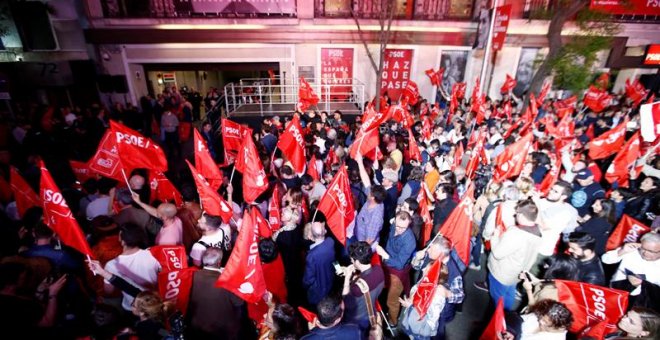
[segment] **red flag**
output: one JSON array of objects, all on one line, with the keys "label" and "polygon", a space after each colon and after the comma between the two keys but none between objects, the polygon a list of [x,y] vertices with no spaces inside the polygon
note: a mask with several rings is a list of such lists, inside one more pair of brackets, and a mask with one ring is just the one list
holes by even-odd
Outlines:
[{"label": "red flag", "polygon": [[350,223],[355,219],[355,211],[346,168],[342,165],[328,186],[328,188],[319,202],[317,209],[325,215],[328,226],[339,242],[345,245],[346,241],[346,229]]},{"label": "red flag", "polygon": [[401,123],[405,129],[411,128],[414,123],[414,120],[410,114],[407,109],[407,100],[404,98],[399,104],[391,106],[388,111],[388,116],[395,121]]},{"label": "red flag", "polygon": [[536,101],[537,106],[539,106],[539,107],[543,105],[543,102],[549,91],[551,86],[550,82],[545,82],[543,85],[541,90]]},{"label": "red flag", "polygon": [[41,170],[40,189],[40,194],[43,210],[43,220],[59,237],[64,244],[75,249],[81,253],[93,257],[94,256],[84,235],[59,189],[53,180],[48,170],[42,162],[40,165]]},{"label": "red flag", "polygon": [[435,261],[431,266],[428,271],[421,279],[417,285],[417,289],[412,298],[412,305],[422,319],[426,314],[434,297],[437,286],[440,269],[442,265],[441,261]]},{"label": "red flag", "polygon": [[510,101],[506,101],[503,107],[503,112],[507,118],[507,121],[511,122],[512,116],[512,107]]},{"label": "red flag", "polygon": [[280,209],[281,201],[280,189],[280,185],[276,183],[274,186],[271,199],[268,206],[268,211],[269,223],[271,227],[271,230],[276,231],[280,229],[281,225]]},{"label": "red flag", "polygon": [[506,330],[506,324],[504,311],[503,306],[503,300],[501,296],[498,300],[497,306],[492,318],[484,332],[480,338],[480,340],[491,340],[498,339],[498,335],[503,334]]},{"label": "red flag", "polygon": [[561,163],[561,157],[556,157],[555,164],[546,175],[540,185],[539,191],[544,195],[547,195],[549,191],[552,187],[557,182],[561,168],[562,164]]},{"label": "red flag", "polygon": [[589,156],[592,160],[603,159],[619,151],[625,140],[626,126],[628,122],[627,118],[612,129],[604,133],[600,136],[588,143],[589,151]]},{"label": "red flag", "polygon": [[606,250],[609,251],[617,248],[621,246],[625,243],[637,243],[641,236],[651,231],[651,228],[648,227],[641,222],[625,214],[624,213],[619,223],[611,234],[606,245]]},{"label": "red flag", "polygon": [[270,82],[275,82],[276,76],[274,70],[270,69],[268,69],[269,79],[272,81]]},{"label": "red flag", "polygon": [[506,147],[504,151],[495,158],[495,167],[493,177],[494,181],[501,181],[513,177],[518,176],[521,172],[527,158],[527,155],[532,145],[533,134],[528,134],[514,143]]},{"label": "red flag", "polygon": [[460,166],[464,153],[463,143],[459,142],[455,152],[454,155],[453,164],[452,162],[451,170],[453,171],[458,167]]},{"label": "red flag", "polygon": [[409,141],[408,139],[409,145],[409,155],[411,160],[415,160],[419,162],[421,162],[422,158],[421,153],[411,129],[408,129]]},{"label": "red flag", "polygon": [[252,136],[252,129],[227,119],[222,119],[221,122],[222,137],[225,155],[225,159],[224,163],[228,165],[234,163],[236,156],[240,150],[242,140],[248,136]]},{"label": "red flag", "polygon": [[432,120],[428,117],[424,117],[422,121],[422,135],[425,141],[426,140],[430,140],[432,133],[432,124],[433,126]]},{"label": "red flag", "polygon": [[573,96],[563,100],[556,101],[553,105],[556,111],[556,113],[559,119],[563,119],[562,118],[567,115],[570,115],[573,111],[577,102],[577,96]]},{"label": "red flag", "polygon": [[30,208],[35,206],[38,207],[42,205],[39,197],[28,183],[23,178],[15,167],[11,166],[10,169],[10,187],[13,192],[19,217],[23,217],[26,211]]},{"label": "red flag", "polygon": [[603,73],[597,78],[595,82],[597,87],[606,91],[609,85],[610,75],[608,72],[604,72],[606,73]]},{"label": "red flag", "polygon": [[250,304],[261,300],[263,295],[266,291],[266,285],[261,265],[261,261],[258,252],[258,226],[252,214],[245,210],[242,223],[235,246],[224,270],[216,283],[216,287],[224,288],[233,293]]},{"label": "red flag", "polygon": [[184,269],[188,267],[188,263],[186,251],[184,246],[178,245],[157,245],[149,248],[149,250],[153,256],[161,265],[162,271],[167,272],[177,270]]},{"label": "red flag", "polygon": [[479,92],[480,80],[481,79],[477,78],[471,94],[471,111],[477,113],[481,110],[481,97]]},{"label": "red flag", "polygon": [[458,87],[456,82],[452,87],[450,102],[449,109],[449,113],[447,119],[447,123],[449,123],[451,119],[451,115],[455,113],[459,105],[458,92]]},{"label": "red flag", "polygon": [[178,207],[183,205],[183,200],[181,195],[177,189],[162,172],[158,171],[151,171],[149,176],[151,179],[150,184],[151,192],[150,196],[152,200],[159,200],[162,202],[172,202]]},{"label": "red flag", "polygon": [[362,155],[368,155],[373,150],[378,148],[379,144],[379,129],[372,129],[366,132],[362,132],[362,127],[358,132],[356,138],[350,148],[349,153],[351,158],[355,158],[358,153]]},{"label": "red flag", "polygon": [[330,169],[331,165],[339,163],[339,159],[336,154],[334,150],[334,147],[331,147],[329,151],[325,161],[324,164],[328,169],[329,167]]},{"label": "red flag", "polygon": [[302,173],[305,169],[306,158],[305,153],[305,147],[304,134],[300,123],[300,119],[298,115],[294,114],[293,119],[288,123],[277,144],[277,147],[281,150],[283,154],[291,163],[296,173]]},{"label": "red flag", "polygon": [[300,77],[300,84],[299,88],[298,93],[299,98],[297,106],[298,111],[303,112],[307,110],[310,106],[314,106],[318,104],[319,98],[314,92],[312,88],[309,84],[304,78],[305,77]]},{"label": "red flag", "polygon": [[655,141],[658,136],[660,136],[660,102],[645,104],[640,107],[640,130],[644,141],[649,142]]},{"label": "red flag", "polygon": [[70,160],[69,163],[74,174],[78,181],[82,183],[86,182],[88,179],[92,178],[97,179],[96,175],[92,173],[87,163],[73,160]]},{"label": "red flag", "polygon": [[197,170],[209,183],[214,190],[216,190],[222,185],[224,177],[218,166],[217,166],[210,153],[205,139],[201,135],[197,129],[194,129],[194,141],[195,149],[194,153],[195,161],[195,166]]},{"label": "red flag", "polygon": [[648,92],[643,85],[636,79],[632,84],[628,78],[625,84],[625,91],[627,96],[632,100],[635,105],[639,105]]},{"label": "red flag", "polygon": [[112,132],[114,141],[117,147],[117,151],[123,166],[128,169],[137,168],[145,168],[162,171],[168,171],[167,160],[163,151],[157,144],[150,139],[127,127],[114,121],[110,121],[110,131]]},{"label": "red flag", "polygon": [[438,71],[433,71],[435,70],[431,69],[425,71],[426,75],[430,78],[431,84],[435,86],[440,86],[440,85],[442,81],[443,74],[445,70],[442,66]]},{"label": "red flag", "polygon": [[517,84],[517,81],[512,77],[508,74],[506,74],[506,78],[501,88],[501,93],[505,93],[504,94],[508,93],[514,89]]},{"label": "red flag", "polygon": [[591,85],[585,94],[583,99],[584,105],[591,109],[592,111],[597,113],[602,111],[606,108],[610,106],[612,98],[606,91],[597,88]]},{"label": "red flag", "polygon": [[589,124],[589,125],[586,131],[585,130],[585,134],[589,139],[591,141],[593,141],[595,137],[594,124]]},{"label": "red flag", "polygon": [[200,204],[205,212],[211,215],[220,216],[226,224],[228,223],[233,215],[232,209],[222,196],[219,195],[217,191],[210,187],[209,183],[206,180],[195,168],[188,160],[186,160],[196,184],[198,193],[200,197]]},{"label": "red flag", "polygon": [[177,310],[180,310],[184,316],[188,308],[190,293],[192,287],[194,272],[198,269],[195,267],[184,268],[184,269],[169,271],[163,271],[158,274],[158,282],[159,294],[163,300],[174,304]]},{"label": "red flag", "polygon": [[537,116],[538,116],[538,111],[537,102],[533,93],[530,93],[530,97],[529,99],[530,103],[529,108],[531,115],[530,119],[526,121],[526,123],[530,123],[535,121]]},{"label": "red flag", "polygon": [[605,177],[609,183],[618,182],[619,186],[624,187],[628,187],[629,172],[631,168],[640,155],[640,133],[638,130],[626,143],[614,159],[607,170]]},{"label": "red flag", "polygon": [[474,185],[471,184],[465,193],[460,203],[454,209],[445,222],[444,222],[439,231],[442,235],[451,241],[455,250],[465,265],[467,265],[469,260],[470,240],[473,223],[472,214],[474,202]]},{"label": "red flag", "polygon": [[424,223],[422,230],[422,240],[421,245],[423,246],[427,244],[430,239],[430,237],[433,227],[433,222],[432,218],[430,214],[429,206],[429,202],[426,191],[426,184],[422,182],[422,187],[419,191],[417,199],[419,203],[420,215]]},{"label": "red flag", "polygon": [[408,80],[407,83],[406,87],[403,89],[402,94],[402,98],[412,105],[416,105],[419,95],[419,90],[417,84],[411,80]]},{"label": "red flag", "polygon": [[[607,323],[605,335],[617,330],[616,324],[626,312],[628,301],[628,292],[612,289],[590,284],[579,282],[560,280],[554,280],[557,289],[559,300],[572,312],[574,320],[569,331],[576,333],[582,331],[585,327],[592,326],[599,322],[605,321]],[[603,334],[597,338],[602,338]]]},{"label": "red flag", "polygon": [[259,237],[264,238],[270,238],[272,235],[272,231],[271,227],[266,219],[265,219],[256,206],[252,206],[250,211],[257,226]]},{"label": "red flag", "polygon": [[298,309],[301,314],[308,323],[314,323],[314,321],[317,317],[318,316],[314,313],[308,310],[303,307],[298,307]]},{"label": "red flag", "polygon": [[466,176],[472,179],[475,174],[482,156],[484,152],[485,134],[482,134],[479,138],[475,146],[472,151],[470,158],[466,167]]},{"label": "red flag", "polygon": [[109,130],[107,130],[99,143],[96,153],[88,162],[89,169],[103,176],[124,182],[124,178],[121,172],[122,170],[122,165],[119,156],[117,147],[113,137],[113,133]]},{"label": "red flag", "polygon": [[314,180],[320,181],[321,177],[316,166],[317,162],[315,155],[312,155],[312,157],[309,162],[307,169],[306,174],[310,175]]},{"label": "red flag", "polygon": [[263,165],[260,160],[259,156],[251,136],[245,138],[242,145],[235,164],[236,170],[240,171],[243,175],[242,186],[243,184],[243,195],[246,203],[253,203],[262,193],[268,189],[268,183]]}]

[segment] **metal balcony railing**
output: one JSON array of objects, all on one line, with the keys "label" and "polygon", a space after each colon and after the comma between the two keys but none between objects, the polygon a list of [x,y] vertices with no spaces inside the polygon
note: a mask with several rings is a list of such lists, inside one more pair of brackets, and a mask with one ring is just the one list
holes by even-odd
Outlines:
[{"label": "metal balcony railing", "polygon": [[[448,19],[463,20],[467,20],[471,19],[473,10],[473,0],[394,0],[395,4],[394,18],[401,20],[443,20]],[[351,5],[354,13],[360,18],[365,19],[378,19],[383,11],[382,4],[384,4],[384,0],[315,0],[315,17],[331,17],[346,18],[351,17]]]},{"label": "metal balcony railing", "polygon": [[[224,88],[225,107],[228,115],[238,114],[267,116],[268,115],[287,114],[295,111],[298,100],[298,93],[299,87],[298,80],[288,79],[284,81],[278,77],[273,80],[269,78],[250,78],[242,79],[238,82],[227,84]],[[346,84],[330,85],[315,84],[315,79],[306,79],[320,99],[316,109],[330,112],[336,108],[338,104],[351,104],[356,110],[364,104],[365,98],[365,84],[356,79],[348,79],[342,80]]]},{"label": "metal balcony railing", "polygon": [[108,18],[163,18],[216,17],[296,17],[296,0],[247,1],[227,0],[102,0],[104,16]]}]

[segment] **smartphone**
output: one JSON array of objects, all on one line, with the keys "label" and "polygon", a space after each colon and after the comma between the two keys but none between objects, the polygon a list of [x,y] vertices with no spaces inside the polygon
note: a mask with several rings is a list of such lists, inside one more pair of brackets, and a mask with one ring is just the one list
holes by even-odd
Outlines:
[{"label": "smartphone", "polygon": [[644,274],[637,274],[633,272],[628,269],[625,269],[625,274],[628,275],[636,277],[639,279],[644,280],[646,280],[646,275]]},{"label": "smartphone", "polygon": [[524,274],[526,278],[529,282],[532,282],[532,280],[531,276],[529,272],[524,272]]},{"label": "smartphone", "polygon": [[343,269],[342,271],[341,267],[337,261],[333,261],[332,264],[334,268],[337,275],[341,275],[343,273]]}]

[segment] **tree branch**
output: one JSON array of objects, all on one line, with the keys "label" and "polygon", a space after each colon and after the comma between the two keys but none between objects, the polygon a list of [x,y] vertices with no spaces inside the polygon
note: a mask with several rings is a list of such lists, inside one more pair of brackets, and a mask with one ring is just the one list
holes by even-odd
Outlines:
[{"label": "tree branch", "polygon": [[358,19],[357,16],[354,11],[353,7],[351,5],[351,15],[354,20],[358,30],[358,35],[365,49],[370,62],[373,69],[377,74],[378,70],[378,67],[372,54],[368,47],[366,40],[366,39],[363,34],[364,34],[362,30]]}]

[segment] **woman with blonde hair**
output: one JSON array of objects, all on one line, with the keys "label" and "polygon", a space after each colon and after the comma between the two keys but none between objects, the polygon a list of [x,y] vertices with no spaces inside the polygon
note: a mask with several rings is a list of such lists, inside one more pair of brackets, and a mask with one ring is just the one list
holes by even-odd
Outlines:
[{"label": "woman with blonde hair", "polygon": [[165,322],[171,310],[170,304],[163,302],[158,293],[151,291],[143,291],[136,296],[132,305],[132,313],[140,319],[134,326],[134,330],[140,340],[160,339],[169,334],[165,328]]},{"label": "woman with blonde hair", "polygon": [[534,180],[530,177],[524,176],[519,176],[515,183],[515,184],[519,191],[521,195],[521,199],[530,198],[534,192],[535,188]]}]

